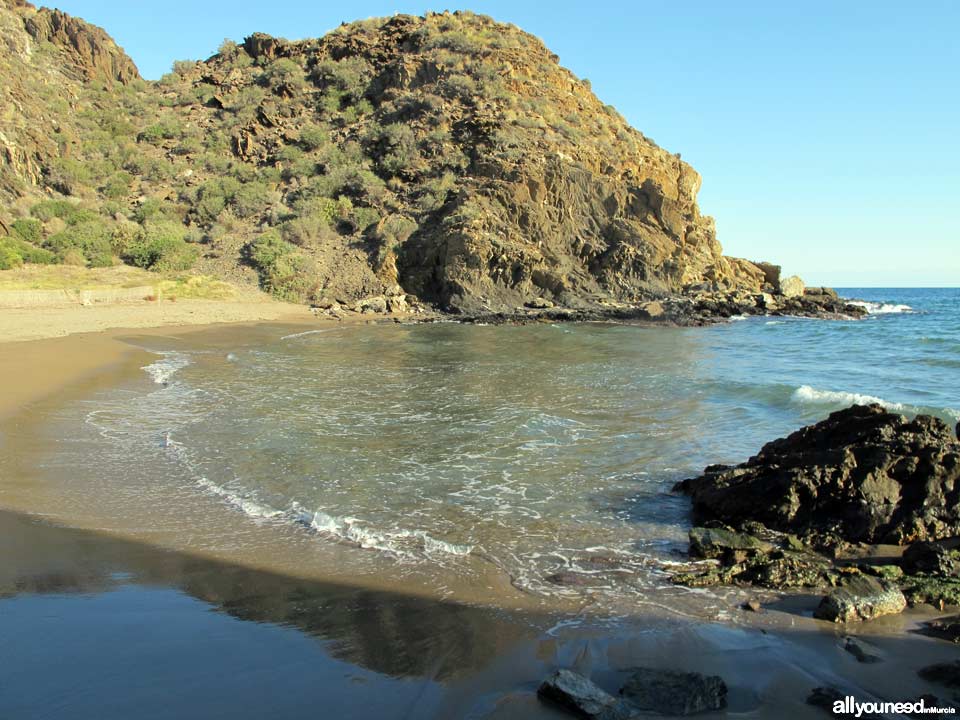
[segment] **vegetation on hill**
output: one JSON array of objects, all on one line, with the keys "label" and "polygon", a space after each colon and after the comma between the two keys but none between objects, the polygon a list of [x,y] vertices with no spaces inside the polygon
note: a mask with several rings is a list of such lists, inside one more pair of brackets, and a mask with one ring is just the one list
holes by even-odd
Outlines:
[{"label": "vegetation on hill", "polygon": [[701,217],[694,201],[700,179],[692,168],[651,142],[593,95],[588,82],[571,75],[538,39],[516,28],[467,12],[403,16],[345,24],[321,39],[292,42],[256,33],[241,44],[227,41],[205,62],[180,61],[158,82],[144,82],[103,32],[55,11],[37,10],[19,0],[0,0],[0,36],[11,51],[0,62],[0,77],[17,79],[0,93],[21,112],[0,114],[0,194],[9,201],[8,218],[0,214],[0,269],[27,263],[56,263],[100,267],[120,262],[157,271],[196,270],[226,278],[254,282],[285,299],[304,302],[409,293],[453,311],[508,308],[540,295],[564,304],[644,298],[695,283],[756,284],[758,276],[748,266],[722,258],[710,218]]}]

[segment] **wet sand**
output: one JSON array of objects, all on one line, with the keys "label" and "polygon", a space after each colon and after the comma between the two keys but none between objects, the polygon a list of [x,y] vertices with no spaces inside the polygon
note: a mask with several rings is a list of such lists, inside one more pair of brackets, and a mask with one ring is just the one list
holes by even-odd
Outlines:
[{"label": "wet sand", "polygon": [[264,572],[90,532],[57,527],[21,514],[0,512],[0,534],[6,548],[0,567],[0,717],[9,718],[287,718],[308,716],[358,718],[555,718],[570,717],[538,701],[537,683],[556,666],[573,667],[613,692],[635,665],[665,667],[720,674],[729,686],[728,711],[702,717],[825,718],[823,712],[804,703],[811,688],[831,683],[863,700],[911,698],[930,691],[945,698],[946,693],[915,676],[920,666],[957,657],[955,645],[902,632],[917,619],[909,615],[851,628],[882,662],[862,665],[840,646],[845,632],[807,619],[803,599],[756,616],[754,625],[651,621],[643,616],[577,625],[575,620],[544,613],[512,613]]},{"label": "wet sand", "polygon": [[[296,552],[281,552],[282,537],[252,522],[238,531],[262,535],[262,542],[231,553],[212,545],[227,527],[223,508],[197,507],[198,533],[189,542],[149,529],[149,514],[128,517],[130,527],[99,532],[103,519],[71,502],[56,485],[40,483],[31,463],[35,449],[19,440],[38,435],[45,408],[133,376],[151,355],[143,347],[175,337],[197,341],[192,331],[163,329],[74,336],[62,339],[0,345],[0,369],[24,379],[2,393],[0,443],[6,458],[0,469],[0,624],[0,717],[168,718],[329,716],[367,718],[511,718],[568,717],[536,700],[536,684],[555,667],[573,667],[614,692],[632,667],[643,665],[721,674],[730,688],[729,712],[752,718],[825,716],[803,702],[813,687],[832,684],[862,700],[904,701],[928,692],[947,699],[949,692],[918,679],[917,668],[957,658],[957,646],[911,632],[936,613],[928,607],[844,629],[811,619],[817,596],[769,597],[765,613],[748,613],[736,608],[742,591],[732,591],[718,622],[641,603],[616,618],[527,602],[507,586],[491,586],[489,598],[441,597],[413,579],[397,586],[372,563],[354,573],[355,549],[310,539]],[[863,665],[841,647],[846,633],[857,634],[883,662]],[[203,330],[204,343],[233,342],[230,327]],[[252,325],[251,332],[277,333],[309,325]]]}]

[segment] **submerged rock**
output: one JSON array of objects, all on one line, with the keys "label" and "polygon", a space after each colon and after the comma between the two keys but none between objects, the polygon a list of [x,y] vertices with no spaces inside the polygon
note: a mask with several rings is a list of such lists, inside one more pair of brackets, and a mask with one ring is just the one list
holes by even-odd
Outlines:
[{"label": "submerged rock", "polygon": [[844,641],[843,649],[854,656],[858,662],[869,664],[880,662],[881,658],[877,655],[869,652],[864,648],[860,641],[852,637],[847,637]]},{"label": "submerged rock", "polygon": [[850,542],[897,543],[941,538],[960,534],[960,443],[943,420],[922,414],[911,421],[878,405],[856,406],[831,414],[826,420],[801,429],[787,437],[766,444],[757,455],[737,467],[709,466],[702,476],[680,482],[675,489],[691,495],[696,522],[716,521],[735,526],[754,520],[768,527],[814,539],[834,536]]},{"label": "submerged rock", "polygon": [[960,689],[960,660],[947,663],[938,663],[927,666],[918,671],[918,675],[927,681],[943,685],[950,688],[956,689]]},{"label": "submerged rock", "polygon": [[699,673],[664,670],[651,668],[638,668],[626,682],[621,690],[622,694],[641,710],[665,715],[680,716],[721,709],[726,706],[727,686],[719,676],[706,676]]},{"label": "submerged rock", "polygon": [[906,606],[906,599],[898,587],[892,583],[865,575],[857,575],[845,579],[840,586],[826,595],[814,612],[814,618],[835,622],[846,622],[867,620],[884,615],[900,613]]},{"label": "submerged rock", "polygon": [[637,710],[623,700],[608,693],[584,676],[567,669],[557,669],[539,687],[537,693],[540,698],[554,702],[571,711],[581,717],[593,720],[627,720],[637,716]]}]

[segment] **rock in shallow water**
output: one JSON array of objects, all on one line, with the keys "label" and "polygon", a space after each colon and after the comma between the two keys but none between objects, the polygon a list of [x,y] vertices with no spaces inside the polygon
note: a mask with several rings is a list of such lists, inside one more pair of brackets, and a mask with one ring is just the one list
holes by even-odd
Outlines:
[{"label": "rock in shallow water", "polygon": [[593,720],[627,720],[638,716],[638,711],[627,702],[608,693],[584,676],[567,669],[557,669],[538,687],[538,697],[557,703],[581,717]]},{"label": "rock in shallow water", "polygon": [[900,613],[906,606],[906,600],[903,594],[895,584],[866,575],[857,575],[845,579],[840,586],[826,595],[814,612],[815,618],[835,622],[846,622],[867,620],[884,615]]},{"label": "rock in shallow water", "polygon": [[696,522],[717,521],[736,526],[754,520],[770,528],[805,536],[834,535],[851,542],[898,543],[960,535],[960,443],[943,420],[921,415],[912,420],[876,405],[852,407],[832,414],[825,420],[765,445],[756,456],[736,467],[711,466],[699,477],[683,481],[675,488],[692,496]]},{"label": "rock in shallow water", "polygon": [[641,710],[670,716],[687,715],[721,709],[726,705],[727,686],[719,676],[706,676],[699,673],[664,670],[649,668],[638,668],[621,689],[622,694]]}]

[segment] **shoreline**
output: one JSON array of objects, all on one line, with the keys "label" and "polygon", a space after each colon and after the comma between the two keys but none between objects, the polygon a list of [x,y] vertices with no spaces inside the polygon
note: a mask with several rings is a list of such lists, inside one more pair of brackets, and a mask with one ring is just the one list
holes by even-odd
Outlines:
[{"label": "shoreline", "polygon": [[[133,656],[131,668],[111,668],[112,676],[131,684],[162,671],[164,664],[201,671],[191,656],[191,634],[179,628],[205,627],[230,649],[271,633],[268,648],[282,648],[282,632],[348,648],[352,653],[322,650],[303,658],[315,666],[346,662],[334,678],[318,685],[329,697],[371,709],[357,716],[403,717],[399,708],[372,710],[356,687],[394,693],[398,678],[443,698],[434,717],[562,718],[536,698],[536,684],[554,667],[573,667],[612,692],[628,667],[639,664],[721,674],[731,687],[730,710],[751,717],[820,717],[821,710],[806,705],[805,698],[812,688],[832,682],[866,702],[876,698],[905,701],[922,692],[947,692],[916,677],[918,667],[955,656],[954,645],[913,634],[919,622],[943,615],[925,607],[861,625],[828,625],[809,617],[818,597],[774,592],[761,613],[743,612],[729,593],[718,617],[684,616],[679,605],[664,613],[649,596],[638,597],[629,615],[609,618],[586,610],[518,604],[489,605],[413,592],[413,582],[393,587],[375,572],[323,576],[312,567],[271,561],[270,546],[264,545],[261,557],[209,552],[202,542],[196,551],[161,541],[158,533],[101,532],[69,524],[69,515],[2,503],[0,532],[17,549],[0,562],[0,602],[11,602],[7,628],[0,612],[0,630],[13,628],[18,621],[36,629],[51,606],[66,625],[89,626],[96,638],[114,633],[114,624],[150,619],[153,652]],[[216,346],[245,326],[280,336],[281,329],[328,328],[396,321],[384,315],[349,315],[341,321],[311,315],[305,320],[289,316],[266,320],[116,329],[22,342],[0,342],[0,371],[18,379],[0,403],[0,420],[25,428],[44,422],[41,410],[59,405],[65,398],[136,375],[150,354],[151,338],[161,342],[207,332],[206,344]],[[245,666],[231,657],[227,666],[271,685],[286,682],[285,667],[267,667],[259,654]],[[843,646],[846,635],[862,639],[885,659],[873,666],[858,663]],[[62,692],[55,674],[42,678],[37,665],[33,667],[35,697]],[[385,642],[392,658],[423,657],[422,665],[397,669],[377,666]],[[359,607],[366,617],[371,603],[380,610],[368,619],[336,620],[338,607]],[[67,637],[67,649],[77,657],[97,656],[94,637],[85,644]],[[116,699],[128,714],[132,705],[151,701],[138,691],[124,691]],[[231,686],[227,670],[209,680],[203,703],[218,695],[213,687]],[[322,552],[324,561],[350,560],[351,547]],[[56,668],[56,646],[44,643],[38,658]],[[102,699],[117,692],[108,679],[91,685]],[[315,681],[309,670],[295,670],[296,683]],[[35,551],[49,542],[54,548],[46,558]],[[202,517],[210,505],[202,503],[191,511]],[[229,625],[215,625],[209,616],[229,618]],[[130,527],[143,529],[141,518],[130,516]],[[17,450],[29,462],[33,445]],[[495,651],[485,641],[491,633],[497,638]],[[235,699],[238,718],[247,709]],[[170,632],[169,643],[156,638]]]}]

